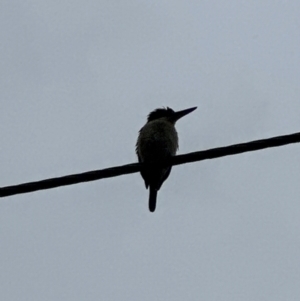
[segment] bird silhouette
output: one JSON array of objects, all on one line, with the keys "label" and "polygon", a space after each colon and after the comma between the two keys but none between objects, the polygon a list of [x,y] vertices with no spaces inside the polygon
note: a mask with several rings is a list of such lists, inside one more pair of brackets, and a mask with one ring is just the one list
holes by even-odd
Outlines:
[{"label": "bird silhouette", "polygon": [[166,108],[160,108],[153,111],[148,115],[147,123],[140,129],[136,145],[136,153],[138,157],[138,161],[142,163],[141,174],[145,182],[147,190],[149,186],[149,208],[150,212],[154,212],[156,207],[157,192],[161,187],[163,183],[168,177],[171,171],[172,166],[167,164],[172,156],[175,156],[178,149],[178,135],[175,126],[176,121],[195,110],[197,107],[190,108],[185,110],[175,112],[175,111],[168,107]]}]

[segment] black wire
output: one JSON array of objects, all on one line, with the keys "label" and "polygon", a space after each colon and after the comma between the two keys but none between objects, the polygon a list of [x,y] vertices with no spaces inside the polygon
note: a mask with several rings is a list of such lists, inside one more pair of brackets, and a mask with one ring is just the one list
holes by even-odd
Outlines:
[{"label": "black wire", "polygon": [[[12,186],[8,186],[0,188],[0,197],[4,197],[19,194],[27,193],[39,190],[48,189],[85,182],[99,180],[99,179],[113,177],[126,174],[134,173],[139,171],[142,165],[138,163],[134,163],[121,166],[113,167],[105,169],[86,172],[83,173],[70,175],[33,182],[26,183]],[[288,135],[280,136],[238,144],[201,151],[179,155],[172,158],[171,162],[166,162],[166,164],[176,165],[209,159],[219,158],[220,157],[258,150],[272,147],[276,147],[293,143],[300,143],[300,132]]]}]

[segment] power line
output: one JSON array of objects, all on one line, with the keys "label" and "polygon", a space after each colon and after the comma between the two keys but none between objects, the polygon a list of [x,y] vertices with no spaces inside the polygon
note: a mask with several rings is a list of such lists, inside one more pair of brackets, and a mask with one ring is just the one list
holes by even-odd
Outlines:
[{"label": "power line", "polygon": [[[133,173],[140,171],[141,165],[142,164],[135,163],[109,168],[70,175],[33,182],[10,186],[0,188],[0,197],[5,197],[17,194],[27,193],[39,190],[49,189],[57,187],[98,180],[104,178],[113,177]],[[273,147],[277,147],[293,143],[300,143],[300,132],[292,134],[280,136],[238,144],[201,151],[184,154],[173,157],[167,164],[176,165],[217,158],[247,152]]]},{"label": "power line", "polygon": [[255,151],[268,148],[281,146],[294,143],[300,143],[300,132],[297,133],[258,140],[253,141],[244,143],[221,147],[211,149],[202,151],[194,152],[177,156],[172,159],[172,165],[176,165],[209,159],[213,159],[225,156],[233,155],[242,153],[246,152]]}]

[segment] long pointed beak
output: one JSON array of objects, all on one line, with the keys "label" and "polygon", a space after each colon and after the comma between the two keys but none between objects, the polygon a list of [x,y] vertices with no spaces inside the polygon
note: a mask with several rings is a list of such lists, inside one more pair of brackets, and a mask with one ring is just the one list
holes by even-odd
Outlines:
[{"label": "long pointed beak", "polygon": [[191,108],[175,112],[172,119],[176,122],[178,120],[184,116],[192,112],[198,108],[196,107],[192,107],[194,108]]}]

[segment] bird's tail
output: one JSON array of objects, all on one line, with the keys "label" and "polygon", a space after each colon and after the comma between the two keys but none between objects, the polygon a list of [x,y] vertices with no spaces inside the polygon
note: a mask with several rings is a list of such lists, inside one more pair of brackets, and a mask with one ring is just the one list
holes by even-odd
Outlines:
[{"label": "bird's tail", "polygon": [[150,186],[149,189],[150,190],[149,195],[149,208],[150,212],[154,212],[156,207],[157,190],[154,188]]}]

